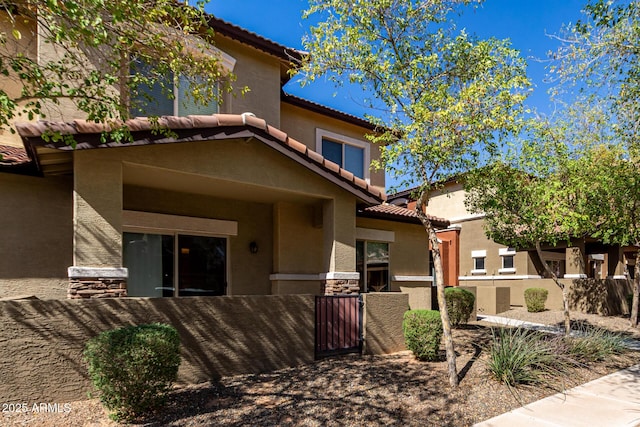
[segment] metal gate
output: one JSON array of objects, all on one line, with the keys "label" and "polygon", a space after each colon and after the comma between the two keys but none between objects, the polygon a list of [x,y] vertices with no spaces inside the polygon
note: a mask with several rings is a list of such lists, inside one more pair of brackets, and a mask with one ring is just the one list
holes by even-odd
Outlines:
[{"label": "metal gate", "polygon": [[315,327],[315,355],[316,359],[329,356],[350,353],[362,353],[362,319],[363,305],[361,295],[349,296],[339,295],[335,296],[315,296],[315,305],[316,318]]}]

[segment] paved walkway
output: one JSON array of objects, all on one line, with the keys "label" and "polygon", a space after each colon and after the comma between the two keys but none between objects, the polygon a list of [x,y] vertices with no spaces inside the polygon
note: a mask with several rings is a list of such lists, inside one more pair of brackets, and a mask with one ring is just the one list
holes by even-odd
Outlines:
[{"label": "paved walkway", "polygon": [[[640,364],[606,376],[558,394],[543,399],[474,425],[474,427],[555,426],[560,427],[633,427],[640,426]],[[482,320],[493,323],[505,324],[555,332],[559,331],[545,325],[492,316],[482,316]],[[640,350],[640,343],[636,340],[629,340],[629,348]]]}]

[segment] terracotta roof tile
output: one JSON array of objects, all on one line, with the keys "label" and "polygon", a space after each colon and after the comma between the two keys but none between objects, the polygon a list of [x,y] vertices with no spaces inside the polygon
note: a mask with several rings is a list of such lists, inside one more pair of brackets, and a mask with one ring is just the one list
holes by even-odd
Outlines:
[{"label": "terracotta roof tile", "polygon": [[192,115],[186,116],[192,120],[193,126],[195,128],[216,127],[220,126],[219,120],[217,115]]},{"label": "terracotta roof tile", "polygon": [[356,176],[354,176],[353,182],[360,187],[366,189],[368,188],[368,185],[366,181]]},{"label": "terracotta roof tile", "polygon": [[353,182],[354,174],[344,169],[340,169],[340,175],[345,179],[351,182]]},{"label": "terracotta roof tile", "polygon": [[268,125],[267,127],[267,131],[270,135],[283,142],[287,141],[288,136],[285,132],[281,130]]},{"label": "terracotta roof tile", "polygon": [[7,165],[9,166],[23,164],[31,162],[25,149],[18,147],[4,145],[0,145],[0,165]]},{"label": "terracotta roof tile", "polygon": [[[395,218],[399,220],[404,220],[408,222],[421,223],[417,213],[413,210],[411,210],[397,206],[388,204],[384,204],[376,205],[365,208],[360,211],[362,216],[367,216],[387,218]],[[447,228],[451,223],[446,219],[428,215],[428,216],[434,225],[439,228]]]},{"label": "terracotta roof tile", "polygon": [[[179,130],[188,129],[210,129],[223,127],[244,128],[267,144],[277,144],[288,149],[290,156],[298,161],[305,159],[317,165],[319,173],[325,173],[327,178],[337,183],[346,182],[346,188],[354,189],[368,195],[362,199],[373,203],[373,200],[382,201],[386,199],[384,192],[367,184],[364,180],[356,177],[350,172],[327,160],[320,154],[310,149],[305,145],[287,135],[284,131],[268,125],[265,121],[248,113],[240,114],[217,114],[210,116],[200,116],[196,115],[184,117],[165,116],[158,118],[158,125],[166,127],[177,133],[177,137],[163,138],[163,143],[182,142]],[[36,145],[68,150],[70,148],[62,143],[45,142],[41,139],[42,135],[49,130],[58,130],[62,133],[71,134],[77,134],[83,137],[76,148],[81,149],[89,149],[104,146],[96,143],[97,139],[86,138],[90,135],[103,132],[105,127],[101,124],[79,120],[70,123],[40,122],[17,123],[16,127],[25,144]],[[133,145],[154,144],[153,138],[144,137],[135,141],[135,132],[149,132],[153,127],[153,123],[149,118],[139,117],[125,121],[125,124],[134,135]],[[201,137],[203,141],[211,139],[233,138],[238,132],[225,133],[221,132],[217,134],[208,134]],[[107,146],[117,146],[115,143]],[[188,140],[193,141],[191,136]]]},{"label": "terracotta roof tile", "polygon": [[193,128],[193,121],[190,117],[167,116],[165,119],[168,127],[172,129],[189,129]]},{"label": "terracotta roof tile", "polygon": [[337,164],[333,162],[326,159],[324,161],[324,166],[328,169],[332,171],[337,174],[339,174],[340,168],[341,167]]},{"label": "terracotta roof tile", "polygon": [[296,151],[302,154],[307,155],[308,150],[307,146],[294,139],[286,137],[288,138],[284,141],[286,145],[290,147]]},{"label": "terracotta roof tile", "polygon": [[318,153],[314,151],[307,149],[307,156],[312,160],[322,165],[324,161],[324,157]]},{"label": "terracotta roof tile", "polygon": [[217,114],[219,126],[244,126],[244,119],[242,115],[230,114]]},{"label": "terracotta roof tile", "polygon": [[252,114],[243,114],[244,119],[244,123],[247,125],[255,127],[262,130],[268,129],[268,125],[264,119],[258,118]]}]

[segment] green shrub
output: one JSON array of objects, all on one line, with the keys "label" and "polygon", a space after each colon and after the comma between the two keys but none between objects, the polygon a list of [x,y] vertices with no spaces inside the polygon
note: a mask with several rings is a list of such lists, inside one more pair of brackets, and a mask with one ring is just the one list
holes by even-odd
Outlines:
[{"label": "green shrub", "polygon": [[447,309],[450,319],[451,325],[454,327],[467,323],[473,311],[475,297],[472,292],[458,287],[450,287],[445,289],[445,297]]},{"label": "green shrub", "polygon": [[541,288],[529,288],[524,291],[525,301],[528,312],[539,312],[544,311],[545,307],[545,303],[547,299],[548,295],[548,290]]},{"label": "green shrub", "polygon": [[403,331],[407,348],[412,351],[416,358],[420,360],[432,361],[437,360],[443,331],[441,318],[439,311],[429,310],[410,310],[404,313],[403,326]]},{"label": "green shrub", "polygon": [[569,336],[563,337],[567,347],[567,353],[572,357],[581,362],[594,362],[608,359],[612,355],[619,354],[625,351],[625,341],[622,334],[589,325],[581,325]]},{"label": "green shrub", "polygon": [[550,339],[542,333],[521,328],[500,328],[492,330],[492,337],[488,350],[487,368],[493,377],[511,387],[521,384],[549,384],[565,371],[569,364],[562,350],[558,350],[557,340]]},{"label": "green shrub", "polygon": [[100,393],[100,401],[113,413],[109,416],[116,420],[131,420],[145,412],[158,407],[163,403],[172,384],[176,379],[180,361],[178,333],[173,326],[162,324],[150,324],[148,325],[130,326],[104,332],[93,338],[86,345],[84,356],[88,363],[89,375],[95,387]]}]

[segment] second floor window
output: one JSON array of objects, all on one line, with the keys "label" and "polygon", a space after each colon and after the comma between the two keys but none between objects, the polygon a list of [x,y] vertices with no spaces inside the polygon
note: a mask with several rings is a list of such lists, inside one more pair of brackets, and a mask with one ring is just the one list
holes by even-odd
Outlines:
[{"label": "second floor window", "polygon": [[344,169],[352,173],[357,177],[369,181],[370,148],[367,142],[358,140],[320,129],[316,129],[316,151],[320,153],[325,158],[337,164]]},{"label": "second floor window", "polygon": [[[176,116],[199,115],[209,115],[220,112],[217,103],[213,102],[207,105],[203,105],[195,102],[190,92],[190,81],[184,76],[168,73],[153,84],[149,85],[143,83],[137,86],[137,92],[132,96],[131,103],[131,114],[133,117],[140,116],[157,116],[172,115]],[[145,64],[136,63],[137,67],[136,71],[142,74],[146,74],[150,73],[150,67]]]},{"label": "second floor window", "polygon": [[471,255],[473,262],[473,269],[471,270],[471,274],[487,274],[486,267],[486,250],[474,250]]}]

